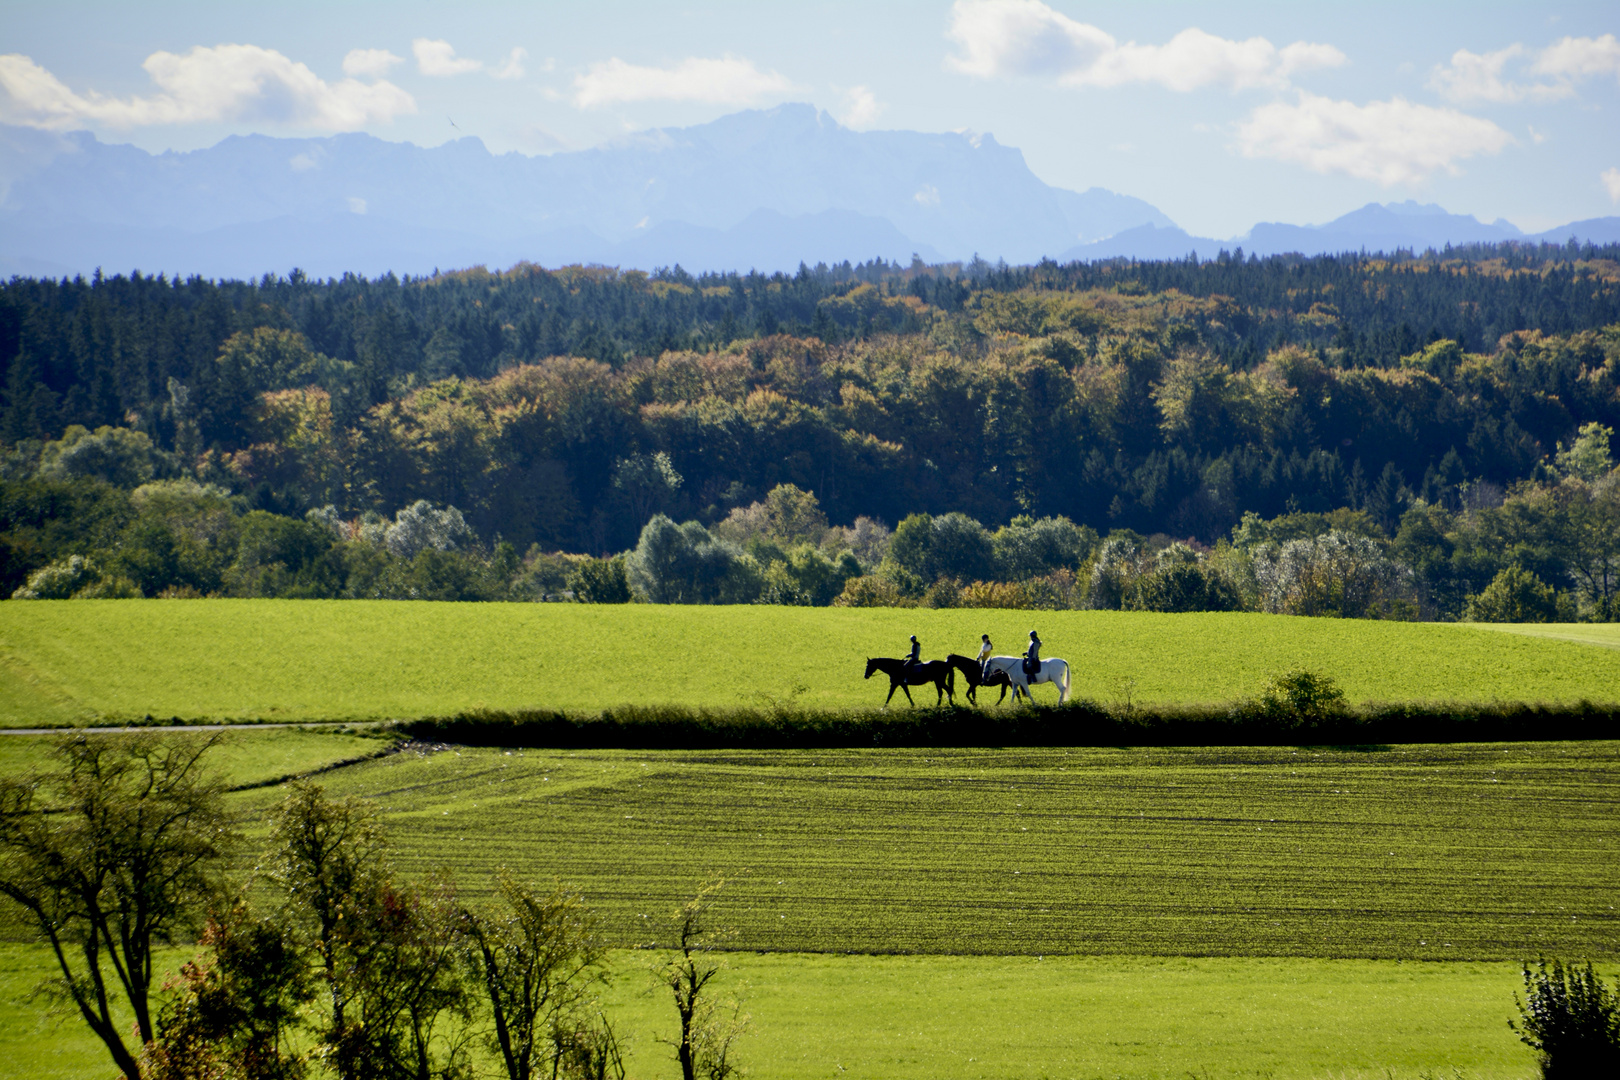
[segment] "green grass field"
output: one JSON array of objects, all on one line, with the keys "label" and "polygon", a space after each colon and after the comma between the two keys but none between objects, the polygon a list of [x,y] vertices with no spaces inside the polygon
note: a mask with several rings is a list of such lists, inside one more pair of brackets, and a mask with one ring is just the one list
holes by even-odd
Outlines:
[{"label": "green grass field", "polygon": [[[619,947],[647,942],[655,919],[711,874],[728,876],[728,917],[739,930],[738,948],[771,951],[1279,956],[1445,960],[1511,960],[1538,954],[1620,958],[1620,832],[1620,744],[1606,742],[1343,749],[1306,748],[582,752],[473,750],[398,754],[328,774],[328,791],[374,798],[384,810],[402,870],[415,875],[446,864],[475,895],[501,864],[537,880],[566,879],[582,887]],[[281,796],[267,788],[235,797],[245,814]]]},{"label": "green grass field", "polygon": [[1070,660],[1077,697],[1180,703],[1222,702],[1252,694],[1267,675],[1300,665],[1337,677],[1351,700],[1610,701],[1620,694],[1620,651],[1462,626],[1218,614],[889,610],[316,601],[153,601],[0,603],[0,724],[24,726],[178,716],[184,719],[351,720],[450,714],[474,708],[595,710],[625,704],[749,706],[787,698],[812,708],[880,705],[887,684],[861,679],[865,656],[900,654],[910,633],[921,636],[926,656],[976,652],[980,632],[989,632],[1001,651],[1016,653],[1031,626],[1040,629],[1049,655]]},{"label": "green grass field", "polygon": [[[332,731],[278,728],[265,730],[237,729],[218,733],[218,745],[209,752],[210,766],[223,772],[228,786],[258,785],[377,755],[389,745],[384,740]],[[52,765],[52,751],[59,736],[34,736],[19,734],[0,738],[0,775],[18,775],[32,768],[47,769]]]},{"label": "green grass field", "polygon": [[[1355,961],[1047,957],[1033,958],[850,956],[738,953],[718,985],[741,996],[753,1023],[738,1052],[751,1075],[798,1080],[843,1076],[893,1080],[1054,1077],[1211,1078],[1382,1080],[1461,1075],[1472,1080],[1526,1080],[1535,1073],[1531,1055],[1505,1026],[1519,982],[1517,968],[1506,964],[1425,964]],[[0,944],[0,1080],[78,1080],[111,1078],[106,1053],[77,1019],[37,1020],[37,1006],[19,1003],[50,970],[43,949]],[[648,994],[647,953],[622,951],[612,957],[617,979],[603,1001],[627,1043],[631,1077],[663,1080],[680,1075],[658,1037],[670,1034],[672,1011],[663,995]]]},{"label": "green grass field", "polygon": [[[1529,1078],[1534,1063],[1506,1027],[1518,981],[1513,959],[1541,954],[1592,957],[1610,969],[1620,957],[1616,903],[1620,743],[1342,748],[691,752],[408,751],[344,767],[322,777],[331,794],[368,796],[382,806],[399,868],[412,875],[448,863],[473,895],[500,863],[542,882],[560,878],[581,886],[621,948],[654,940],[654,922],[707,875],[729,877],[719,915],[741,931],[729,984],[742,990],[755,1027],[742,1049],[756,1076],[985,1077],[1450,1077]],[[107,1076],[100,1051],[77,1020],[43,1028],[27,992],[50,968],[39,946],[0,945],[0,1080]],[[275,729],[228,733],[218,763],[237,786],[366,754],[378,740]],[[632,1075],[645,1079],[675,1075],[654,1035],[669,1026],[668,1004],[646,993],[648,952],[621,950],[609,1006],[632,1041]],[[12,773],[42,761],[50,736],[0,738],[0,770]],[[273,786],[228,796],[246,832],[263,837],[262,813],[284,794]]]}]

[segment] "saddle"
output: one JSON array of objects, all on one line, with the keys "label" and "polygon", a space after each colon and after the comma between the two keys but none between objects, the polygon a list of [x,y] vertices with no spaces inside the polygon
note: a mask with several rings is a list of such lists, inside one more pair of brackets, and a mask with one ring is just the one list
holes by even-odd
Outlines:
[{"label": "saddle", "polygon": [[1039,675],[1041,662],[1025,657],[1022,661],[1022,670],[1025,675],[1031,677]]}]

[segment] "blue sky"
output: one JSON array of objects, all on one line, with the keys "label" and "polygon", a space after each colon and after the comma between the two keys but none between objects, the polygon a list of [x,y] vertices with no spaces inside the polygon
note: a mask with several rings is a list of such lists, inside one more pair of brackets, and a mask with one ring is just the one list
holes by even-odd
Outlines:
[{"label": "blue sky", "polygon": [[984,131],[1019,149],[1042,180],[1078,190],[1097,185],[1149,200],[1194,234],[1229,237],[1257,221],[1322,222],[1368,202],[1414,199],[1532,230],[1620,211],[1620,5],[1599,3],[1125,3],[1012,0],[755,3],[255,3],[53,3],[0,3],[0,121],[94,133],[155,151],[204,147],[231,133],[305,135],[357,130],[426,146],[473,134],[494,150],[539,153],[588,148],[643,128],[701,123],[740,109],[807,100],[855,127]]}]

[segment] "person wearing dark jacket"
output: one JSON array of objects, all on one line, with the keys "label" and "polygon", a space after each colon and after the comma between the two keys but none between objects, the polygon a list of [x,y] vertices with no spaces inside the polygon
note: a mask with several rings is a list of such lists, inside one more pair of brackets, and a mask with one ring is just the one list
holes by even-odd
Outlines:
[{"label": "person wearing dark jacket", "polygon": [[910,640],[910,651],[906,661],[906,671],[908,678],[914,674],[920,665],[920,644],[916,635],[911,635]]},{"label": "person wearing dark jacket", "polygon": [[1033,676],[1038,674],[1040,670],[1040,660],[1039,655],[1042,643],[1038,637],[1036,631],[1032,630],[1029,635],[1029,644],[1024,663],[1024,671],[1026,675]]}]

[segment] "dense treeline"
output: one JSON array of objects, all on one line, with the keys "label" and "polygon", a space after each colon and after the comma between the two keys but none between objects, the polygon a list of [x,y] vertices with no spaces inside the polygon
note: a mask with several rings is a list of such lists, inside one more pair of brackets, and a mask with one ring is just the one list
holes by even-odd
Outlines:
[{"label": "dense treeline", "polygon": [[[0,284],[1,433],[10,447],[0,468],[0,584],[9,593],[50,565],[103,595],[181,593],[481,597],[648,593],[652,578],[538,551],[607,555],[634,547],[658,514],[692,524],[660,549],[688,559],[690,587],[670,598],[826,600],[883,563],[882,526],[919,513],[986,523],[1063,518],[1099,536],[1128,533],[1137,565],[1179,537],[1194,554],[1257,519],[1357,511],[1360,534],[1388,547],[1415,509],[1430,514],[1434,542],[1418,570],[1438,596],[1412,594],[1378,611],[1453,615],[1511,562],[1588,613],[1608,609],[1546,536],[1464,543],[1490,557],[1459,564],[1456,537],[1531,481],[1545,491],[1579,481],[1602,503],[1601,472],[1558,469],[1554,458],[1582,438],[1608,461],[1607,435],[1620,421],[1620,249],[1501,246],[1410,257],[1280,258],[1027,267],[847,265],[769,276],[622,273],[602,268],[478,270],[419,279],[312,281],[299,274],[249,283],[133,277]],[[833,535],[759,525],[768,494],[784,485],[813,494],[823,521],[854,523]],[[748,551],[757,572],[729,585],[727,544]],[[960,582],[1024,577],[987,563]],[[888,574],[903,594],[916,598],[930,582]],[[1079,575],[1090,550],[1075,549],[1063,567]]]}]

